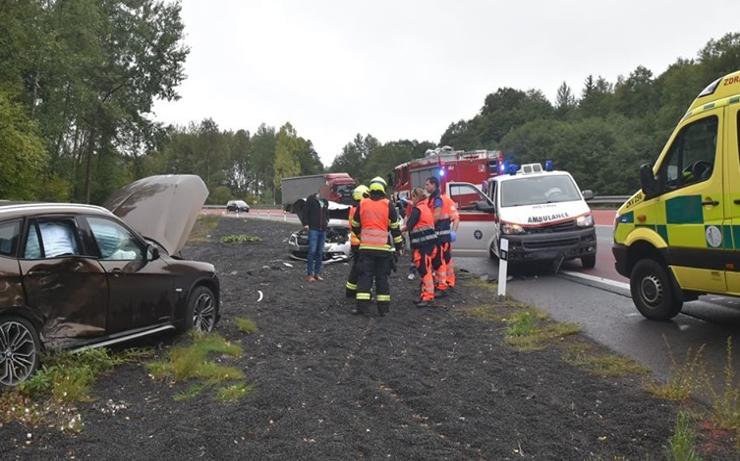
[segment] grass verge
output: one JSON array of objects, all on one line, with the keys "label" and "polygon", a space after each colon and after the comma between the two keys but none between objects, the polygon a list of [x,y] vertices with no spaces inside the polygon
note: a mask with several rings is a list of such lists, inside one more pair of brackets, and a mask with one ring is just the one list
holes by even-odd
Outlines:
[{"label": "grass verge", "polygon": [[697,453],[696,446],[696,437],[690,416],[685,412],[679,412],[676,418],[676,422],[674,434],[669,440],[666,455],[667,459],[671,461],[699,461],[701,459]]},{"label": "grass verge", "polygon": [[238,368],[221,364],[222,360],[238,358],[243,354],[241,347],[228,341],[217,334],[202,335],[193,333],[191,337],[191,344],[173,347],[164,360],[159,360],[148,363],[147,367],[153,379],[175,383],[182,383],[195,380],[189,387],[175,395],[174,399],[180,401],[189,399],[201,394],[205,390],[212,387],[216,388],[217,397],[223,401],[235,400],[248,394],[247,386],[241,383],[245,378],[244,372]]},{"label": "grass verge", "polygon": [[244,317],[237,317],[234,321],[239,331],[246,334],[251,334],[257,332],[257,326],[255,322],[248,318]]},{"label": "grass verge", "polygon": [[702,356],[704,345],[694,352],[690,347],[687,351],[686,359],[683,363],[679,363],[676,359],[664,336],[671,361],[671,369],[669,377],[665,383],[654,382],[646,384],[646,389],[654,395],[665,400],[678,401],[686,401],[699,389],[704,379]]},{"label": "grass verge", "polygon": [[564,361],[572,365],[583,368],[596,375],[602,377],[615,377],[633,375],[647,374],[648,370],[638,363],[634,361],[613,353],[595,352],[591,346],[584,343],[569,344],[563,355]]},{"label": "grass verge", "polygon": [[28,427],[35,427],[42,425],[57,427],[63,431],[79,432],[83,426],[81,416],[74,407],[74,403],[92,401],[91,389],[99,375],[108,371],[121,364],[138,361],[151,356],[150,350],[132,349],[113,354],[105,348],[87,350],[79,353],[66,352],[48,355],[42,358],[43,366],[29,379],[15,388],[7,390],[0,395],[0,422],[16,421]]}]

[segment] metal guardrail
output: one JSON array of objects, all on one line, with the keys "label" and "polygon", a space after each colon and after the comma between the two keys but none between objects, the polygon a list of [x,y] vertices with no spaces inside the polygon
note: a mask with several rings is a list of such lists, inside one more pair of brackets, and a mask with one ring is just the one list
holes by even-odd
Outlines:
[{"label": "metal guardrail", "polygon": [[628,195],[614,195],[612,196],[596,196],[592,199],[588,201],[589,204],[610,205],[621,205],[631,197]]}]

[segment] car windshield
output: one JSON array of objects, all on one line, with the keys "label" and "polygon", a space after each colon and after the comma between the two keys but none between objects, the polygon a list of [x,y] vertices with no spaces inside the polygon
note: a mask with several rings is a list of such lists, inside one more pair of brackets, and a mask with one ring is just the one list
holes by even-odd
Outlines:
[{"label": "car windshield", "polygon": [[336,194],[343,197],[347,196],[351,196],[354,186],[351,184],[345,184],[341,185],[337,185],[335,186],[335,190]]},{"label": "car windshield", "polygon": [[501,182],[501,207],[509,207],[538,204],[564,202],[581,200],[581,196],[574,182],[570,176],[562,174],[551,174],[553,175],[526,177]]}]

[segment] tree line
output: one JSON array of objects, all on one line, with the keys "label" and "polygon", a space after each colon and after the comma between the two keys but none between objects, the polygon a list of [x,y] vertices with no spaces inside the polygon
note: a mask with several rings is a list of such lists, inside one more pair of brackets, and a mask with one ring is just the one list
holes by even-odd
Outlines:
[{"label": "tree line", "polygon": [[625,194],[637,188],[637,165],[653,160],[683,112],[702,87],[722,75],[740,68],[740,34],[732,33],[708,42],[694,59],[679,59],[658,77],[642,66],[612,83],[599,76],[588,76],[578,94],[563,82],[552,104],[541,91],[501,88],[487,96],[480,111],[470,119],[451,123],[438,143],[404,139],[382,142],[370,134],[354,136],[326,168],[309,138],[301,136],[288,121],[278,128],[262,124],[253,131],[221,129],[211,117],[185,126],[166,126],[153,120],[151,112],[155,100],[177,100],[177,87],[185,78],[183,66],[188,54],[179,2],[156,0],[0,0],[0,199],[58,200],[102,203],[112,191],[137,178],[153,174],[184,173],[200,174],[209,188],[211,203],[223,203],[232,197],[270,204],[279,199],[280,179],[291,176],[344,170],[361,181],[391,174],[396,165],[421,156],[437,144],[462,149],[499,149],[517,163],[553,159],[558,167],[572,172],[581,186],[603,194]]}]

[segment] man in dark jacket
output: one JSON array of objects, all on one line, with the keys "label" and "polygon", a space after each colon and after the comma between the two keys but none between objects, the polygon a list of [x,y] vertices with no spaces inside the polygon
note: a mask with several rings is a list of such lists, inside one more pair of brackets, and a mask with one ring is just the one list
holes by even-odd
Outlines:
[{"label": "man in dark jacket", "polygon": [[306,280],[311,282],[324,280],[320,275],[324,250],[326,231],[329,219],[328,205],[328,201],[317,194],[313,194],[307,198],[306,204],[303,210],[304,222],[304,228],[308,229],[308,238],[307,273]]}]

